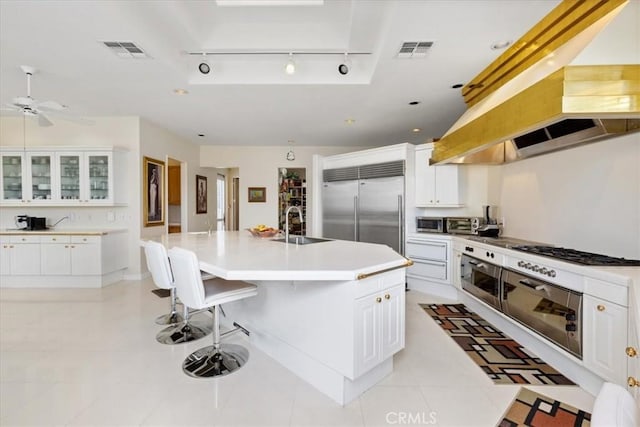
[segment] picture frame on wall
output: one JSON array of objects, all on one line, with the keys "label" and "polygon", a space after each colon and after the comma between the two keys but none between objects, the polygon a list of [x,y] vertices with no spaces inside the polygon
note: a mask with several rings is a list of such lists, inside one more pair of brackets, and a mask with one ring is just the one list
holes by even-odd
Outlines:
[{"label": "picture frame on wall", "polygon": [[161,226],[165,223],[164,195],[165,167],[165,162],[144,156],[143,159],[143,209],[144,227]]},{"label": "picture frame on wall", "polygon": [[252,203],[257,202],[266,202],[266,187],[248,187],[248,202]]},{"label": "picture frame on wall", "polygon": [[207,177],[199,175],[196,175],[196,214],[206,214],[207,212],[208,201],[207,200]]}]

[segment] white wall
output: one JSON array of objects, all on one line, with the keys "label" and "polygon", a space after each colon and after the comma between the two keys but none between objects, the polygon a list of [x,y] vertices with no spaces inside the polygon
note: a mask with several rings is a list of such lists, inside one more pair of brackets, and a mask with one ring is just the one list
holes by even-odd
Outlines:
[{"label": "white wall", "polygon": [[615,256],[640,259],[640,132],[600,142],[508,164],[494,170],[498,201],[506,221],[504,231],[505,235],[549,243],[581,250]]},{"label": "white wall", "polygon": [[[316,154],[325,156],[355,151],[369,147],[307,146],[294,147],[296,157],[295,161],[287,161],[285,157],[291,146],[201,146],[200,151],[200,165],[204,167],[238,168],[240,188],[239,229],[249,228],[258,224],[263,224],[276,227],[278,223],[278,168],[307,168],[307,212],[312,213],[315,196],[312,191],[313,185],[312,155]],[[248,203],[248,187],[266,187],[266,203]],[[313,230],[309,230],[307,234],[312,234]]]}]

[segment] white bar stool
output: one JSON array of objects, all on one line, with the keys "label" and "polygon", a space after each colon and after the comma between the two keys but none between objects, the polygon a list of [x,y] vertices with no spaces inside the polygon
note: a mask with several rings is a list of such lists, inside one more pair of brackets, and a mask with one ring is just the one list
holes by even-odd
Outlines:
[{"label": "white bar stool", "polygon": [[176,310],[176,289],[174,283],[173,276],[166,249],[161,243],[150,241],[145,241],[144,246],[145,254],[147,262],[147,266],[157,287],[171,290],[171,312],[156,319],[156,323],[162,324],[159,320],[170,322],[165,324],[173,324],[175,325],[164,329],[156,335],[156,340],[161,343],[170,345],[193,341],[209,335],[212,331],[210,324],[206,320],[191,316],[186,305],[183,304],[184,308],[184,315],[180,315]]},{"label": "white bar stool", "polygon": [[[194,252],[175,247],[169,250],[169,257],[178,295],[183,304],[194,309],[213,308],[213,345],[202,348],[189,355],[183,363],[183,372],[192,377],[212,377],[223,376],[233,372],[245,364],[249,356],[248,350],[240,345],[230,344],[222,344],[219,323],[220,305],[226,303],[257,295],[257,287],[246,282],[226,280],[219,278],[210,279],[203,282],[200,272],[198,260]],[[237,328],[223,335],[241,330],[244,328]]]}]

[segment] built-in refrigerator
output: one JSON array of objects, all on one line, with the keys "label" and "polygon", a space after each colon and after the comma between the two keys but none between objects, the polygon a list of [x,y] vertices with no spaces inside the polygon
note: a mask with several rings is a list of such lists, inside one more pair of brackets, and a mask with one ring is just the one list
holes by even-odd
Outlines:
[{"label": "built-in refrigerator", "polygon": [[322,209],[323,237],[335,239],[386,244],[399,253],[404,254],[404,161],[393,162],[345,168],[323,170]]}]

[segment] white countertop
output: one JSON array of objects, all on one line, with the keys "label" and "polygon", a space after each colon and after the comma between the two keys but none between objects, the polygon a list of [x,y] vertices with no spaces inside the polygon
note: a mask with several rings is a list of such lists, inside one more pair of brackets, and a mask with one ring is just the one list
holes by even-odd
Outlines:
[{"label": "white countertop", "polygon": [[177,246],[194,251],[198,256],[202,270],[228,280],[290,280],[313,281],[344,281],[357,280],[359,275],[406,266],[408,260],[385,245],[334,240],[304,245],[287,244],[268,238],[253,237],[247,230],[241,231],[222,231],[209,233],[175,233],[162,236],[160,241],[168,248]]},{"label": "white countertop", "polygon": [[39,230],[9,229],[4,229],[0,230],[0,236],[21,235],[104,235],[114,233],[126,232],[128,229],[116,229],[94,228],[67,228],[55,229],[51,228],[46,230]]}]

